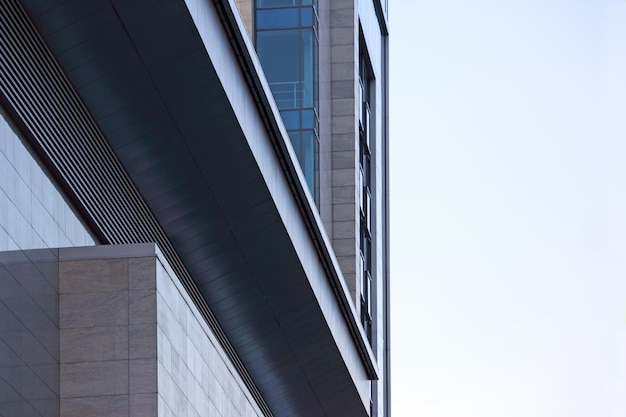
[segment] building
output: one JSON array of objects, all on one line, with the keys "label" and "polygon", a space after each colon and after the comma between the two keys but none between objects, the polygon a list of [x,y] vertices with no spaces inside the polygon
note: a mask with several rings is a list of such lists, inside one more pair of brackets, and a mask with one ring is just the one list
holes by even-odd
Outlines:
[{"label": "building", "polygon": [[3,0],[0,7],[0,416],[389,416],[387,3],[379,0]]}]

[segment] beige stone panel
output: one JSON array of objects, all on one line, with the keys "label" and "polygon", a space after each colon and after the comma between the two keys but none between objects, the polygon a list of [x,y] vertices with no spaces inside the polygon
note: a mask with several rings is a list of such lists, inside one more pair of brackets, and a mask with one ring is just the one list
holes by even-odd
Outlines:
[{"label": "beige stone panel", "polygon": [[157,317],[157,313],[156,290],[137,290],[129,292],[129,324],[151,324],[156,323]]},{"label": "beige stone panel", "polygon": [[348,116],[355,117],[356,111],[355,101],[353,97],[348,98],[344,98],[336,99],[331,100],[332,113],[334,117],[339,116]]},{"label": "beige stone panel", "polygon": [[[129,395],[115,395],[113,396],[101,396],[73,398],[67,398],[61,399],[60,405],[61,409],[60,417],[128,417],[129,413]],[[156,417],[156,412],[151,416]]]},{"label": "beige stone panel", "polygon": [[338,8],[331,11],[330,16],[331,23],[331,27],[345,27],[354,28],[355,20],[355,16],[354,9],[346,7],[348,8]]},{"label": "beige stone panel", "polygon": [[129,388],[131,394],[146,393],[157,393],[157,358],[155,358],[135,359],[129,361]]},{"label": "beige stone panel", "polygon": [[77,294],[61,294],[59,311],[60,321],[60,328],[82,327],[105,326],[124,325],[128,324],[128,291],[120,291],[116,292],[108,292]]},{"label": "beige stone panel", "polygon": [[342,80],[338,81],[331,81],[331,95],[333,99],[340,98],[355,98],[355,82],[352,80]]},{"label": "beige stone panel", "polygon": [[354,132],[342,134],[335,134],[331,137],[333,138],[332,149],[333,152],[340,151],[351,151],[351,153],[354,153],[356,149],[356,138]]},{"label": "beige stone panel", "polygon": [[355,274],[356,272],[355,256],[353,255],[341,256],[337,256],[339,267],[344,277],[348,274]]},{"label": "beige stone panel", "polygon": [[356,76],[354,64],[350,63],[331,63],[331,76],[332,80],[336,81],[345,80],[354,80]]},{"label": "beige stone panel", "polygon": [[348,274],[356,274],[356,261],[355,256],[347,256],[345,257],[337,257],[340,267],[344,275],[344,276]]},{"label": "beige stone panel", "polygon": [[60,359],[62,363],[69,363],[95,361],[118,360],[128,359],[128,351],[129,343],[127,326],[107,326],[105,327],[92,327],[66,328],[60,330]]},{"label": "beige stone panel", "polygon": [[354,1],[356,0],[330,0],[331,8],[332,11],[349,8],[354,10]]},{"label": "beige stone panel", "polygon": [[355,134],[356,130],[356,118],[352,115],[347,116],[336,116],[332,118],[331,125],[332,133],[340,134],[351,133]]},{"label": "beige stone panel", "polygon": [[356,156],[354,151],[339,151],[331,153],[332,157],[332,166],[334,170],[343,169],[350,169],[355,170],[357,165]]},{"label": "beige stone panel", "polygon": [[334,187],[355,186],[356,182],[356,170],[353,168],[346,169],[337,169],[333,170],[333,175],[332,184]]},{"label": "beige stone panel", "polygon": [[127,359],[122,361],[108,361],[64,364],[60,364],[61,398],[127,394],[129,386],[128,363]]},{"label": "beige stone panel", "polygon": [[357,276],[355,273],[343,273],[344,279],[352,300],[355,304],[356,305],[358,289]]},{"label": "beige stone panel", "polygon": [[331,46],[331,62],[337,63],[344,62],[354,65],[355,59],[355,50],[354,45],[350,43],[351,44],[335,45]]},{"label": "beige stone panel", "polygon": [[346,186],[340,187],[338,186],[333,188],[333,204],[350,203],[355,204],[356,199],[355,195],[355,186]]},{"label": "beige stone panel", "polygon": [[157,261],[155,257],[147,257],[145,258],[132,258],[128,260],[128,269],[129,289],[133,290],[144,289],[156,289],[156,263]]},{"label": "beige stone panel", "polygon": [[156,357],[157,353],[157,324],[131,324],[128,328],[128,348],[129,350],[128,355],[130,359],[149,358]]},{"label": "beige stone panel", "polygon": [[333,233],[333,239],[355,239],[356,235],[356,224],[354,220],[346,221],[334,222]]},{"label": "beige stone panel", "polygon": [[62,294],[96,292],[111,291],[120,291],[128,288],[128,263],[126,259],[103,259],[100,260],[63,261],[59,263],[59,292]]},{"label": "beige stone panel", "polygon": [[356,244],[356,240],[353,238],[348,238],[344,239],[333,239],[333,246],[335,254],[338,258],[343,257],[354,257],[357,251]]},{"label": "beige stone panel", "polygon": [[152,393],[148,394],[131,394],[130,399],[130,417],[156,417],[158,412],[158,399],[156,393]]},{"label": "beige stone panel", "polygon": [[340,45],[353,45],[355,42],[355,35],[353,27],[332,27],[331,30],[331,46]]},{"label": "beige stone panel", "polygon": [[254,38],[253,33],[254,35],[253,2],[255,0],[236,0],[236,3],[250,39],[252,41]]},{"label": "beige stone panel", "polygon": [[354,222],[354,219],[358,216],[356,205],[347,203],[349,204],[335,204],[333,207],[333,219],[335,222],[342,221],[349,221]]}]

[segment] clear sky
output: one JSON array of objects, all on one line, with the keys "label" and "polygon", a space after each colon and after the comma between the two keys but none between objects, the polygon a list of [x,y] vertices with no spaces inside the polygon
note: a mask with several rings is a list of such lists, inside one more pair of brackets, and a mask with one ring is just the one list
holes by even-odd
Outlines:
[{"label": "clear sky", "polygon": [[626,0],[390,0],[391,77],[392,368],[393,417],[626,417]]}]

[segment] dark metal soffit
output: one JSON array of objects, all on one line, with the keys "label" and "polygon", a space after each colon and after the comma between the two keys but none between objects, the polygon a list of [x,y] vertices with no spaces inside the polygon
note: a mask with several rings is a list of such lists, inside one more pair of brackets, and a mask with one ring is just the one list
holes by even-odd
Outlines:
[{"label": "dark metal soffit", "polygon": [[[29,12],[63,69],[61,74],[43,46],[33,47],[39,40],[37,34],[29,33],[26,40],[15,42],[10,39],[15,33],[3,32],[3,52],[11,49],[24,60],[16,65],[4,60],[2,92],[23,119],[28,129],[65,180],[111,243],[158,242],[183,281],[191,275],[196,279],[185,283],[224,342],[236,366],[240,356],[263,394],[257,398],[261,406],[265,397],[276,415],[306,415],[330,412],[351,415],[361,408],[342,359],[334,347],[317,305],[302,280],[303,273],[286,233],[226,99],[183,2],[161,1],[149,8],[136,1],[68,1],[56,3],[28,0]],[[28,32],[26,23],[3,16],[15,25],[14,32]],[[62,74],[66,74],[89,110],[85,109]],[[219,326],[203,300],[207,301],[227,334],[219,333]],[[346,321],[354,327],[354,313],[348,308]],[[364,343],[356,324],[355,344]],[[266,343],[283,339],[286,344],[273,346]],[[7,81],[4,74],[11,74],[16,79]],[[263,300],[283,300],[276,305]],[[245,381],[255,393],[252,380]],[[294,180],[296,190],[303,184]],[[295,171],[288,163],[288,174]],[[245,380],[246,368],[240,367]],[[274,114],[269,123],[276,123]]]}]

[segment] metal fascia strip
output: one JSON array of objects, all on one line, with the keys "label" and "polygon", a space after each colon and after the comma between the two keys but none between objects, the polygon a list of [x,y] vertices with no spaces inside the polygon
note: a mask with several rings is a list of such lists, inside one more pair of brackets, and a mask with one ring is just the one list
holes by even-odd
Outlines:
[{"label": "metal fascia strip", "polygon": [[354,309],[346,294],[343,281],[339,267],[334,258],[330,243],[326,240],[322,231],[321,221],[315,212],[317,210],[313,201],[309,198],[299,177],[295,163],[290,157],[286,145],[285,138],[281,132],[277,119],[280,115],[274,112],[269,98],[271,91],[265,89],[260,79],[244,38],[245,34],[240,29],[231,0],[213,0],[222,18],[226,29],[239,59],[250,88],[257,100],[259,111],[263,118],[268,131],[271,135],[276,150],[297,201],[321,260],[327,272],[329,280],[356,345],[369,378],[373,380],[378,380],[378,371],[375,358],[366,336],[361,326],[357,321]]}]

